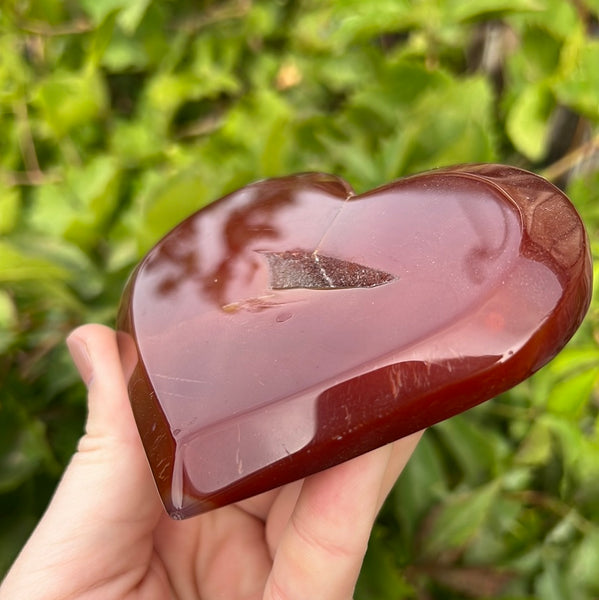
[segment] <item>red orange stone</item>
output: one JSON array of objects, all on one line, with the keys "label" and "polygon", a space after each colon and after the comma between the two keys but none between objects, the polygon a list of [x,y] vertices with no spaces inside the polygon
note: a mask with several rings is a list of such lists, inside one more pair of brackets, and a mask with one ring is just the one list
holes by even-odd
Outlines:
[{"label": "red orange stone", "polygon": [[541,177],[518,169],[499,165],[465,165],[406,178],[356,196],[347,183],[331,175],[312,173],[261,181],[222,198],[181,223],[149,252],[132,276],[124,293],[118,326],[132,338],[139,360],[128,386],[134,413],[162,501],[173,518],[183,518],[234,502],[326,468],[445,419],[505,391],[535,372],[561,349],[580,324],[590,302],[591,268],[588,240],[580,218],[565,195]]}]

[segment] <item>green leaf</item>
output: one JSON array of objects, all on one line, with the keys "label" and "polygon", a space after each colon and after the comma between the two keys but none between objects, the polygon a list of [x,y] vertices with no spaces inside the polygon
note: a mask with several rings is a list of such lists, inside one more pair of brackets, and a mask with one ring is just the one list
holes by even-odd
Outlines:
[{"label": "green leaf", "polygon": [[120,161],[124,167],[133,167],[142,162],[153,159],[158,159],[165,149],[168,142],[166,132],[157,130],[151,118],[141,118],[134,121],[119,120],[114,122],[110,143],[111,151]]},{"label": "green leaf", "polygon": [[475,77],[461,80],[453,80],[442,88],[436,88],[425,93],[407,115],[404,129],[395,131],[384,146],[381,160],[387,162],[386,175],[390,178],[427,169],[463,162],[484,162],[493,161],[495,154],[492,118],[492,94],[488,83],[484,78]]},{"label": "green leaf", "polygon": [[[537,9],[529,12],[513,13],[509,15],[509,21],[511,25],[515,24],[518,28],[529,27],[538,27],[561,39],[567,39],[574,34],[581,24],[576,6],[569,2],[565,2],[562,0],[538,0],[537,5]],[[535,52],[531,49],[531,53]]]},{"label": "green leaf", "polygon": [[597,97],[599,85],[599,41],[584,41],[578,44],[573,43],[564,52],[564,58],[562,62],[562,71],[553,88],[559,101],[572,108],[595,120],[599,120],[599,101]]},{"label": "green leaf", "polygon": [[406,540],[412,541],[421,520],[434,504],[444,497],[448,491],[443,464],[443,458],[439,445],[434,442],[430,432],[425,432],[410,460],[399,478],[392,495],[393,506],[395,510],[396,517],[401,526],[401,530]]},{"label": "green leaf", "polygon": [[7,107],[10,111],[14,102],[22,102],[27,96],[26,91],[32,78],[32,74],[29,66],[24,58],[23,53],[19,51],[21,41],[18,36],[4,32],[0,36],[0,55],[2,58],[0,61],[0,106]]},{"label": "green leaf", "polygon": [[435,516],[432,527],[424,541],[424,553],[429,556],[435,556],[444,549],[459,549],[464,547],[479,531],[483,526],[496,499],[500,489],[499,481],[494,481],[479,488],[452,497],[440,508],[440,512]]},{"label": "green leaf", "polygon": [[578,424],[553,415],[545,414],[539,420],[547,425],[552,433],[559,442],[560,448],[564,458],[565,469],[574,480],[582,481],[599,477],[599,440],[587,437]]},{"label": "green leaf", "polygon": [[[379,0],[368,2],[357,0],[346,1],[338,0],[330,5],[334,6],[331,20],[324,23],[329,29],[321,34],[332,40],[338,48],[343,47],[353,40],[367,38],[379,34],[391,31],[400,31],[418,25],[424,21],[424,13],[428,12],[429,23],[434,22],[438,8],[431,2],[426,2],[415,6],[406,0]],[[330,26],[334,24],[334,29]]]},{"label": "green leaf", "polygon": [[87,69],[83,72],[56,71],[47,77],[38,87],[35,96],[35,103],[42,113],[45,123],[59,139],[76,127],[80,127],[101,116],[108,106],[108,96],[103,79],[99,72],[94,69]]},{"label": "green leaf", "polygon": [[[595,232],[591,231],[591,243],[593,247],[593,257],[599,256],[599,252],[597,249],[596,225],[599,221],[599,202],[597,202],[599,195],[599,171],[587,170],[583,171],[571,179],[566,191],[580,212],[584,221],[591,229],[595,228]],[[598,279],[594,279],[595,284]]]},{"label": "green leaf", "polygon": [[105,282],[101,271],[84,251],[76,245],[59,238],[54,238],[47,236],[23,236],[16,238],[21,248],[26,247],[28,251],[37,256],[43,256],[53,264],[69,272],[68,280],[70,288],[76,290],[80,299],[85,300],[90,300],[98,295],[102,290]]},{"label": "green leaf", "polygon": [[8,187],[0,186],[0,235],[10,233],[16,225],[20,214],[21,196],[19,189],[15,187]]},{"label": "green leaf", "polygon": [[459,22],[477,19],[484,17],[496,17],[508,14],[513,15],[521,12],[527,15],[531,12],[542,12],[545,8],[543,0],[480,0],[476,2],[472,2],[468,0],[452,0],[444,3],[446,15],[454,22]]},{"label": "green leaf", "polygon": [[[520,537],[522,534],[534,540],[535,531],[523,531],[527,526],[522,521],[522,516],[525,509],[521,500],[515,498],[511,498],[506,494],[500,493],[494,498],[483,526],[478,531],[475,536],[470,539],[464,554],[465,563],[470,564],[487,565],[491,568],[490,576],[495,572],[498,578],[502,578],[513,579],[515,575],[504,568],[505,561],[512,557],[515,549],[519,549],[522,544]],[[507,479],[513,478],[511,472]],[[501,478],[503,482],[507,478]]]},{"label": "green leaf", "polygon": [[537,421],[532,426],[529,432],[526,436],[515,457],[516,464],[533,465],[545,465],[550,458],[552,453],[552,439],[550,431],[546,424],[541,421]]},{"label": "green leaf", "polygon": [[24,422],[3,408],[0,413],[0,494],[14,489],[30,477],[48,455],[48,449],[43,425],[39,421]]},{"label": "green leaf", "polygon": [[68,271],[48,260],[32,255],[28,255],[7,242],[0,240],[0,283],[10,283],[24,281],[34,281],[39,280],[56,281],[54,280],[64,281],[68,279],[69,275]]},{"label": "green leaf", "polygon": [[578,597],[573,595],[572,590],[570,589],[562,575],[563,566],[550,557],[545,560],[544,569],[540,576],[535,580],[535,596],[544,600],[573,600]]},{"label": "green leaf", "polygon": [[535,85],[528,86],[516,100],[508,113],[506,124],[506,129],[510,139],[518,151],[534,162],[540,161],[544,156],[547,150],[547,141],[550,124],[550,116],[555,104],[551,91],[546,83],[542,82]]},{"label": "green leaf", "polygon": [[132,256],[133,248],[127,241],[136,240],[137,244],[136,253],[138,257],[144,253],[175,225],[213,199],[208,196],[202,172],[196,166],[168,177],[161,173],[149,173],[138,189],[133,205],[124,217],[120,227],[115,231],[116,239],[125,245],[121,248],[125,253],[125,259]]},{"label": "green leaf", "polygon": [[594,17],[599,17],[599,0],[585,0],[585,6],[596,16]]},{"label": "green leaf", "polygon": [[117,19],[120,26],[126,33],[131,34],[135,32],[144,16],[150,4],[151,0],[136,0],[124,2],[124,10],[120,12]]},{"label": "green leaf", "polygon": [[599,367],[584,370],[558,382],[553,388],[547,400],[547,407],[550,412],[567,418],[576,419],[580,418],[584,412],[593,390],[595,389],[599,374]]},{"label": "green leaf", "polygon": [[[450,87],[453,83],[450,75],[440,69],[430,70],[422,63],[409,59],[401,59],[396,62],[382,62],[380,75],[368,86],[356,85],[348,106],[368,111],[372,119],[379,120],[383,118],[391,125],[400,124],[404,118],[408,120],[415,104],[426,94],[443,94],[444,90]],[[355,73],[355,65],[346,65]],[[371,64],[366,64],[363,69],[372,68]]]},{"label": "green leaf", "polygon": [[596,597],[599,593],[599,582],[597,578],[597,566],[599,563],[599,531],[596,526],[577,544],[572,554],[569,563],[568,574],[571,587],[578,586],[584,586],[587,592]]},{"label": "green leaf", "polygon": [[552,379],[566,378],[579,371],[588,369],[599,364],[599,348],[595,345],[586,344],[581,346],[570,345],[563,349],[550,363],[545,369]]},{"label": "green leaf", "polygon": [[226,142],[236,145],[242,152],[247,153],[253,162],[248,164],[245,157],[246,167],[251,172],[246,177],[245,183],[265,176],[272,176],[280,172],[282,166],[285,162],[293,131],[290,108],[283,98],[269,91],[264,91],[254,95],[248,96],[241,101],[234,110],[229,112],[220,132]]},{"label": "green leaf", "polygon": [[113,35],[117,13],[112,11],[103,21],[97,29],[93,38],[88,55],[88,62],[92,67],[96,67],[100,64],[105,52],[109,45]]},{"label": "green leaf", "polygon": [[17,338],[16,328],[18,321],[17,310],[13,298],[7,291],[0,288],[0,354],[3,354]]},{"label": "green leaf", "polygon": [[215,35],[204,35],[195,38],[191,51],[192,55],[192,61],[190,65],[190,72],[201,85],[201,97],[214,97],[218,94],[234,94],[240,91],[240,82],[235,73],[236,67],[246,48],[243,38],[232,37],[228,38],[228,43],[224,44],[221,36]]},{"label": "green leaf", "polygon": [[148,229],[152,231],[156,238],[160,237],[176,224],[193,212],[203,203],[206,192],[200,176],[190,173],[175,178],[162,187],[151,200],[146,216],[146,222]]},{"label": "green leaf", "polygon": [[453,459],[462,470],[467,481],[472,484],[480,482],[490,474],[495,472],[502,457],[506,455],[507,451],[505,440],[494,431],[483,427],[470,418],[472,413],[459,415],[435,425],[434,430],[440,437],[445,445],[451,452]]},{"label": "green leaf", "polygon": [[[168,71],[167,62],[172,61],[173,53],[180,58],[180,46],[179,41],[182,36],[171,28],[165,28],[165,23],[174,18],[167,4],[162,2],[148,2],[142,19],[134,32],[126,30],[129,24],[124,20],[126,12],[120,11],[117,15],[117,22],[119,26],[115,27],[111,40],[102,59],[102,65],[112,72],[123,75],[129,72],[141,72],[150,77],[158,71]],[[138,8],[144,4],[144,0],[137,0],[133,3],[125,3]],[[94,0],[88,0],[95,5]]]},{"label": "green leaf", "polygon": [[357,600],[391,600],[415,598],[415,592],[413,587],[409,585],[402,573],[394,563],[394,554],[386,548],[381,537],[374,534],[371,539],[365,558],[361,575],[358,581],[354,597]]},{"label": "green leaf", "polygon": [[151,0],[81,0],[81,4],[84,9],[90,16],[95,24],[100,25],[113,13],[117,14],[118,24],[129,34],[134,33],[145,13]]},{"label": "green leaf", "polygon": [[559,65],[560,55],[562,48],[562,40],[553,35],[543,27],[527,25],[522,34],[522,50],[519,54],[518,58],[524,63],[522,76],[524,79],[525,86],[539,82],[553,75]]},{"label": "green leaf", "polygon": [[161,113],[165,116],[171,115],[178,106],[183,103],[185,99],[197,98],[201,96],[203,86],[201,81],[194,76],[188,73],[181,74],[165,73],[160,72],[148,83],[144,91],[147,98],[147,104],[149,109]]},{"label": "green leaf", "polygon": [[121,172],[115,157],[98,155],[83,167],[70,167],[66,172],[65,181],[41,187],[36,191],[29,215],[30,226],[40,232],[75,243],[83,248],[88,248],[101,241],[103,229],[111,217],[118,204],[118,192],[121,179]]},{"label": "green leaf", "polygon": [[23,5],[21,9],[27,12],[21,16],[26,16],[27,19],[35,21],[42,21],[46,23],[53,24],[59,23],[66,18],[64,2],[61,0],[35,0],[37,1]]}]

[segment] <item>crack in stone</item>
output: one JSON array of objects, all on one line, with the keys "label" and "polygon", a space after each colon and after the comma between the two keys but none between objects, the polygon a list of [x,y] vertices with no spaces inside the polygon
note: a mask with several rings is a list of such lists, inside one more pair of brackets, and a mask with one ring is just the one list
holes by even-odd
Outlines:
[{"label": "crack in stone", "polygon": [[334,226],[341,212],[354,195],[354,191],[349,191],[331,221],[327,226],[313,252],[300,249],[280,252],[260,251],[268,259],[270,279],[270,288],[276,290],[300,288],[309,289],[338,289],[371,288],[386,284],[396,279],[395,275],[353,262],[321,254],[320,249],[325,239]]}]

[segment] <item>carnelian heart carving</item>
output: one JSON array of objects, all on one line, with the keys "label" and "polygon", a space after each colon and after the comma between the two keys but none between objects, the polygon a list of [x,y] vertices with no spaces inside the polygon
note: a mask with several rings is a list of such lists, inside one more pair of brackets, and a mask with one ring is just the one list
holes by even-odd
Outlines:
[{"label": "carnelian heart carving", "polygon": [[515,385],[546,363],[560,350],[580,324],[590,301],[591,267],[586,233],[574,208],[559,190],[535,174],[499,165],[465,165],[406,178],[357,196],[344,181],[326,174],[305,174],[256,182],[216,202],[181,223],[149,252],[128,282],[119,316],[119,328],[130,335],[139,360],[128,386],[135,417],[163,503],[173,518],[183,518],[248,497],[330,466],[454,415]]}]

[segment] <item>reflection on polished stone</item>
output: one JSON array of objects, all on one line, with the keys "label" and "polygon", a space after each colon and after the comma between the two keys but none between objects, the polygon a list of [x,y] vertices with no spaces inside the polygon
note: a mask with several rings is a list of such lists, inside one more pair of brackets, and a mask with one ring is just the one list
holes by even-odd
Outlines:
[{"label": "reflection on polished stone", "polygon": [[519,383],[552,358],[575,332],[589,305],[591,285],[591,265],[587,238],[579,217],[567,198],[548,182],[528,172],[498,165],[466,165],[402,179],[358,196],[344,181],[326,174],[307,174],[260,181],[217,201],[180,224],[148,253],[132,276],[124,293],[117,326],[131,337],[139,359],[128,388],[137,423],[163,503],[173,518],[183,518],[257,494],[323,469],[457,414]]}]

